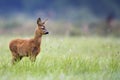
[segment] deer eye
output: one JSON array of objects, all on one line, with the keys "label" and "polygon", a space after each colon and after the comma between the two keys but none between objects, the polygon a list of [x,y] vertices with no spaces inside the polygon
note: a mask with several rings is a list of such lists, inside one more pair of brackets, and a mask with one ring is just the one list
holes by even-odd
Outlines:
[{"label": "deer eye", "polygon": [[43,25],[41,28],[42,29],[44,29]]}]

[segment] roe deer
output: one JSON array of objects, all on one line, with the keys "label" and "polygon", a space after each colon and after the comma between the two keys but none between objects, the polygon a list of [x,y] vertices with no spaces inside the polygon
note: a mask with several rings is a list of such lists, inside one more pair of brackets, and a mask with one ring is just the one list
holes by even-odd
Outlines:
[{"label": "roe deer", "polygon": [[44,23],[45,25],[46,20],[43,22],[42,23],[41,18],[38,18],[37,21],[37,26],[35,30],[35,33],[34,38],[30,39],[26,40],[28,39],[16,39],[11,41],[9,45],[10,50],[12,54],[12,63],[13,65],[16,61],[20,61],[23,57],[29,57],[32,62],[34,62],[36,59],[36,57],[40,51],[40,48],[42,35],[50,33],[45,29]]}]

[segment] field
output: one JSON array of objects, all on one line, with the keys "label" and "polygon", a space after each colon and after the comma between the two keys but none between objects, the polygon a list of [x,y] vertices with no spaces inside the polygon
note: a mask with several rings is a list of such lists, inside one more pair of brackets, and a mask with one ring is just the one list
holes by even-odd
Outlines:
[{"label": "field", "polygon": [[[30,62],[29,58],[26,57],[21,60],[21,61],[14,65],[11,65],[11,54],[8,47],[9,41],[18,37],[14,36],[10,37],[11,36],[0,36],[0,80],[120,80],[120,38],[113,38],[109,37],[105,38],[95,37],[52,37],[44,36],[42,40],[42,44],[41,49],[42,49],[39,55],[38,55],[35,63]],[[24,38],[26,37],[22,37],[20,38]]]}]

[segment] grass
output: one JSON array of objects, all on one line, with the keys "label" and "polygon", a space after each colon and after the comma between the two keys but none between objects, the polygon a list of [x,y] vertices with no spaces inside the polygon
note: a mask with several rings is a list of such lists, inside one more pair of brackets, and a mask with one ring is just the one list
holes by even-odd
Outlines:
[{"label": "grass", "polygon": [[49,37],[47,36],[43,37],[41,49],[42,49],[40,53],[37,57],[37,59],[35,63],[30,62],[29,58],[26,57],[21,60],[21,61],[14,65],[11,65],[11,54],[9,50],[8,45],[10,41],[11,40],[18,37],[1,36],[0,39],[0,80],[41,80],[39,79],[46,80],[120,80],[120,39],[118,38],[109,38],[89,37]]}]

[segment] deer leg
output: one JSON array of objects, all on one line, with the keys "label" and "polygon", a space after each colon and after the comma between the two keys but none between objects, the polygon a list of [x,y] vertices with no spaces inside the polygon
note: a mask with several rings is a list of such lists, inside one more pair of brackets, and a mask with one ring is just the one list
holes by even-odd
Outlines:
[{"label": "deer leg", "polygon": [[17,57],[13,57],[12,60],[12,64],[16,64],[15,63],[20,61],[22,58],[23,57],[19,56]]},{"label": "deer leg", "polygon": [[35,62],[36,58],[36,56],[34,55],[32,55],[29,57],[32,62]]},{"label": "deer leg", "polygon": [[33,62],[35,62],[36,58],[37,57],[30,56],[30,60]]},{"label": "deer leg", "polygon": [[32,62],[35,62],[37,54],[38,54],[37,48],[35,46],[30,54],[30,57],[29,57]]},{"label": "deer leg", "polygon": [[12,57],[12,64],[14,64],[22,59],[22,56],[20,56],[16,53],[11,53],[13,54]]},{"label": "deer leg", "polygon": [[17,59],[16,57],[13,57],[11,62],[13,63],[11,64],[15,64],[15,63]]}]

